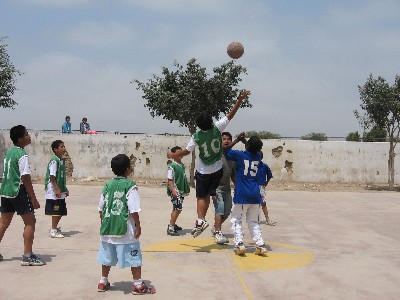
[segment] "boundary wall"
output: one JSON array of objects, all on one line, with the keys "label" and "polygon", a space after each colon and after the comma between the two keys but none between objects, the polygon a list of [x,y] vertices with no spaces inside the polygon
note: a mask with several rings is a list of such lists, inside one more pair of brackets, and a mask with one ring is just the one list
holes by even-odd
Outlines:
[{"label": "boundary wall", "polygon": [[[131,160],[134,167],[134,178],[153,180],[166,180],[167,167],[168,161],[166,154],[173,146],[178,145],[184,148],[189,140],[190,136],[177,136],[142,134],[111,134],[83,135],[78,133],[70,134],[29,130],[33,142],[25,148],[30,157],[31,170],[33,178],[39,178],[44,176],[48,162],[53,153],[50,145],[54,140],[61,139],[65,143],[67,151],[67,171],[72,178],[81,179],[91,177],[113,177],[110,165],[111,158],[120,153],[126,154]],[[387,183],[388,175],[387,164],[388,160],[389,144],[385,142],[368,143],[362,142],[330,141],[282,140],[263,140],[264,161],[271,167],[275,181],[285,181],[319,183],[359,183],[368,184]],[[0,157],[3,158],[7,149],[12,146],[8,130],[0,130]],[[395,172],[395,183],[400,183],[400,174],[399,147],[396,147]],[[190,169],[191,154],[183,159],[188,174]],[[234,149],[244,150],[244,145],[240,142]],[[0,175],[3,170],[3,159],[0,159]]]}]

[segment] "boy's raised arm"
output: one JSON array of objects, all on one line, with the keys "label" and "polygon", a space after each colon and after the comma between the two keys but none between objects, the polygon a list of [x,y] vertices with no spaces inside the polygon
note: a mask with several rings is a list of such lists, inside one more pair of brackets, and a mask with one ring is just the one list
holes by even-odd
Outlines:
[{"label": "boy's raised arm", "polygon": [[241,93],[240,93],[236,102],[229,113],[227,115],[228,120],[230,120],[233,118],[240,107],[241,104],[244,99],[245,99],[251,94],[250,91],[246,90],[245,90]]}]

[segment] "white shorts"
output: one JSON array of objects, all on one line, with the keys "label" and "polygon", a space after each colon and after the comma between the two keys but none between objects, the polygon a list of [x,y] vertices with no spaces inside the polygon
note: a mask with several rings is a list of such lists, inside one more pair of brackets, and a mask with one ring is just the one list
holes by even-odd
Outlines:
[{"label": "white shorts", "polygon": [[99,251],[98,255],[97,260],[100,264],[107,266],[114,266],[118,263],[120,268],[131,267],[140,267],[142,264],[142,255],[140,247],[140,242],[139,241],[129,244],[114,244],[103,242],[100,243]]}]

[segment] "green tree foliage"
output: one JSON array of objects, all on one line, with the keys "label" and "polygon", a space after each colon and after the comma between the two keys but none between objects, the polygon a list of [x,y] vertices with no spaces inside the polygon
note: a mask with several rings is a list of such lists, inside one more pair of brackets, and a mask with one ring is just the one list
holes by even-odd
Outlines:
[{"label": "green tree foliage", "polygon": [[[186,68],[174,60],[174,71],[166,67],[162,67],[161,76],[153,74],[151,78],[144,82],[135,79],[131,82],[136,84],[138,90],[142,90],[143,94],[142,98],[147,101],[143,106],[148,107],[151,117],[163,117],[171,122],[178,121],[180,126],[188,128],[190,134],[196,133],[196,119],[200,112],[207,112],[216,118],[222,113],[227,113],[236,101],[238,95],[240,91],[238,87],[242,80],[240,76],[247,73],[245,68],[231,61],[213,69],[214,76],[210,77],[206,69],[196,62],[195,57],[188,61]],[[193,187],[194,184],[194,171],[195,153],[192,151],[192,162],[190,172],[190,182]],[[250,107],[252,106],[246,98],[242,103],[240,107]]]},{"label": "green tree foliage", "polygon": [[10,59],[6,49],[7,45],[4,43],[5,37],[0,37],[0,107],[6,108],[10,108],[14,109],[14,106],[18,104],[11,98],[14,93],[16,89],[15,85],[16,81],[16,76],[23,74],[19,71],[18,71],[10,61]]},{"label": "green tree foliage", "polygon": [[358,132],[359,131],[354,131],[356,132],[351,132],[347,135],[346,140],[347,141],[352,141],[359,142],[361,141],[361,137]]},{"label": "green tree foliage", "polygon": [[315,133],[313,132],[301,137],[302,140],[306,140],[323,141],[327,141],[327,137],[325,133]]},{"label": "green tree foliage", "polygon": [[394,178],[395,172],[394,168],[395,150],[396,145],[399,139],[400,127],[400,76],[396,75],[394,85],[390,86],[388,82],[383,77],[373,78],[371,73],[364,86],[358,86],[361,102],[360,106],[363,112],[354,111],[355,116],[359,121],[364,130],[367,130],[372,127],[384,128],[387,132],[387,136],[389,141],[388,176],[388,183],[390,188],[394,188]]},{"label": "green tree foliage", "polygon": [[[235,65],[233,61],[227,63],[213,69],[214,74],[211,78],[207,73],[206,68],[202,67],[197,63],[195,58],[191,58],[188,62],[185,68],[176,61],[174,61],[175,70],[171,70],[166,67],[162,67],[162,76],[154,75],[146,82],[142,82],[136,79],[132,82],[137,84],[137,89],[143,91],[143,97],[147,102],[144,106],[149,108],[152,117],[159,116],[170,121],[178,121],[182,127],[187,127],[192,135],[196,130],[195,120],[200,112],[209,112],[213,117],[217,117],[222,113],[227,113],[234,103],[239,93],[238,85],[243,80],[239,77],[242,73],[246,73],[246,69],[239,65]],[[247,98],[242,103],[241,107],[252,107]]]},{"label": "green tree foliage", "polygon": [[267,131],[258,131],[260,132],[254,131],[250,131],[246,132],[246,137],[256,136],[260,138],[261,139],[281,139],[281,135]]},{"label": "green tree foliage", "polygon": [[385,142],[387,138],[387,133],[386,129],[382,128],[377,127],[379,126],[374,126],[370,131],[366,132],[364,132],[362,140],[364,141],[362,142]]}]

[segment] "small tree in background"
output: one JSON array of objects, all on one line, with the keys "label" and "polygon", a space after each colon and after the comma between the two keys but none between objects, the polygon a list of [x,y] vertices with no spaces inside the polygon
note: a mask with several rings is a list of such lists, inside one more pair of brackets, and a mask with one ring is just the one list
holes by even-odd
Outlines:
[{"label": "small tree in background", "polygon": [[302,140],[306,140],[323,141],[327,141],[327,137],[325,133],[315,133],[313,132],[301,137]]},{"label": "small tree in background", "polygon": [[387,133],[386,129],[378,127],[379,126],[375,126],[368,132],[364,132],[362,140],[364,141],[362,142],[385,142],[387,138]]},{"label": "small tree in background", "polygon": [[8,54],[6,50],[7,45],[3,43],[6,37],[0,37],[0,107],[6,108],[10,108],[14,109],[14,106],[18,104],[11,98],[14,93],[16,89],[15,85],[16,81],[16,76],[23,74],[17,70],[11,62]]},{"label": "small tree in background", "polygon": [[267,131],[258,131],[260,132],[254,131],[250,131],[246,132],[246,137],[256,136],[260,138],[261,139],[281,139],[281,135]]},{"label": "small tree in background", "polygon": [[359,121],[361,125],[366,130],[372,127],[385,128],[389,142],[388,175],[388,180],[389,188],[393,188],[394,184],[395,170],[394,171],[395,148],[399,139],[400,127],[400,77],[396,74],[394,86],[390,86],[383,77],[378,76],[377,80],[370,75],[366,82],[363,86],[358,86],[360,95],[361,102],[360,106],[363,112],[362,114],[357,111],[354,111],[355,116]]},{"label": "small tree in background", "polygon": [[[194,57],[187,62],[186,69],[176,61],[174,61],[174,66],[177,70],[171,71],[166,67],[162,67],[162,76],[154,75],[145,83],[135,79],[131,82],[137,84],[137,89],[143,91],[143,97],[147,102],[143,105],[149,108],[151,117],[160,116],[172,122],[177,120],[182,127],[187,127],[192,136],[196,131],[196,119],[200,112],[209,112],[213,117],[218,118],[221,113],[227,113],[236,101],[239,93],[239,83],[243,80],[239,77],[244,73],[245,75],[247,69],[231,61],[213,69],[214,76],[209,78],[205,68],[200,66]],[[195,153],[193,150],[190,172],[190,182],[193,187],[194,185]],[[252,106],[246,98],[242,103],[240,107],[250,107]]]},{"label": "small tree in background", "polygon": [[356,132],[351,132],[347,135],[346,140],[347,141],[352,141],[359,142],[361,141],[361,137],[358,132],[359,131],[354,131]]}]

